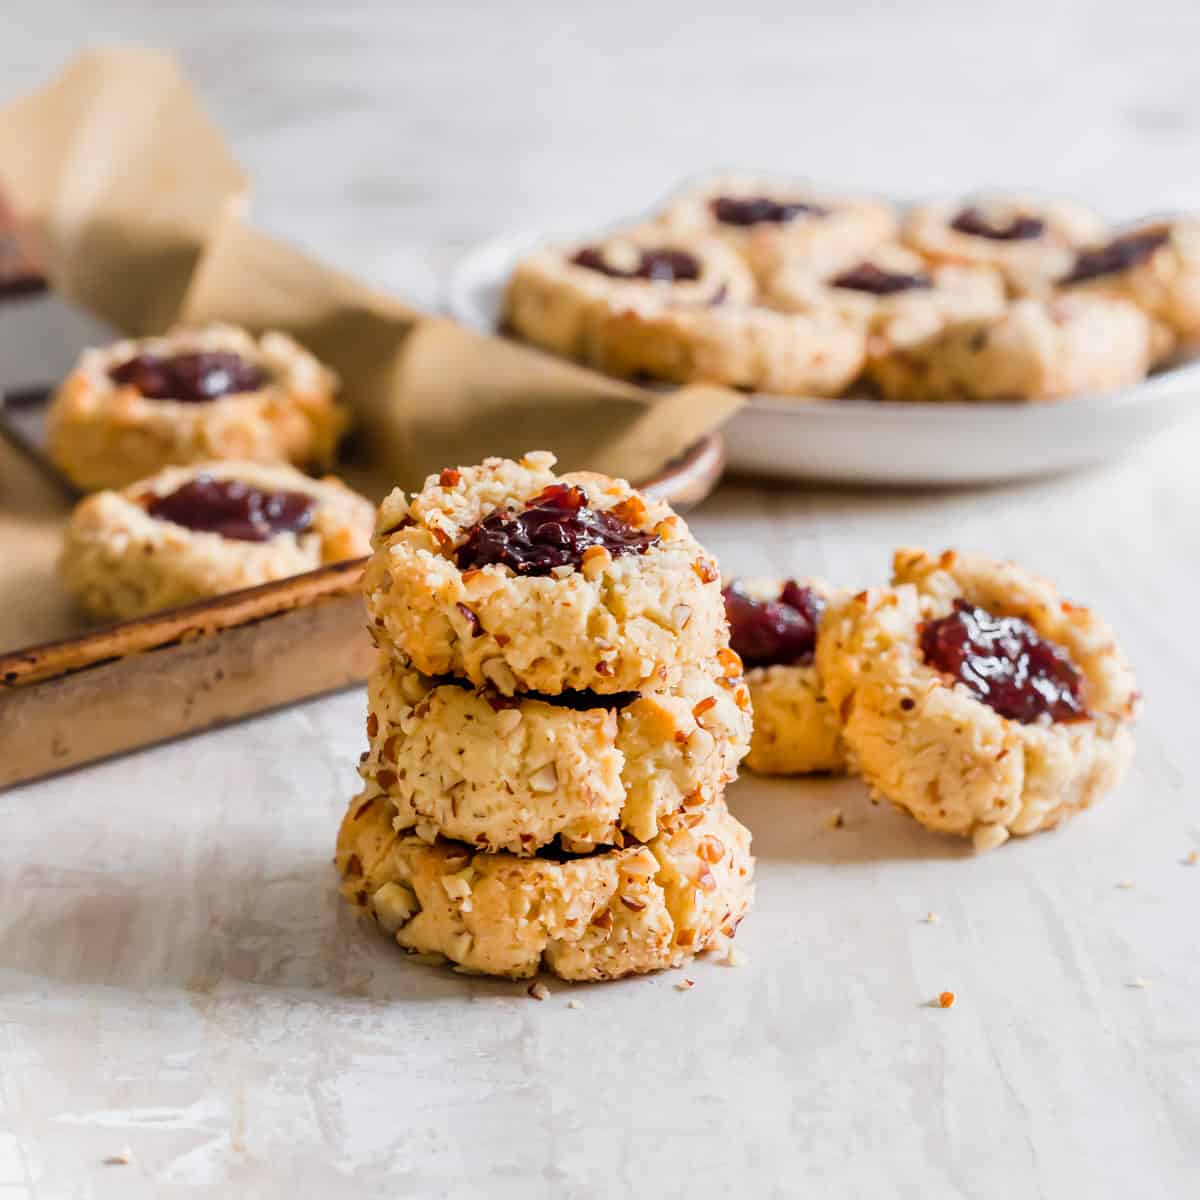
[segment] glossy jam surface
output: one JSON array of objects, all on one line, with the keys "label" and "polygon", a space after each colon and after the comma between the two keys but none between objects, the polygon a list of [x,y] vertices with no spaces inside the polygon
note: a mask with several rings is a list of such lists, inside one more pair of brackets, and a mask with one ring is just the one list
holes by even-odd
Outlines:
[{"label": "glossy jam surface", "polygon": [[710,201],[710,209],[717,221],[724,224],[742,227],[749,227],[761,224],[782,224],[790,221],[801,215],[820,216],[825,215],[827,211],[819,206],[801,202],[780,202],[764,196],[720,196]]},{"label": "glossy jam surface", "polygon": [[153,399],[168,399],[186,403],[203,403],[231,394],[259,390],[268,380],[267,374],[235,353],[224,351],[203,351],[164,356],[146,354],[138,355],[110,369],[109,376],[115,383],[133,387],[143,396]]},{"label": "glossy jam surface", "polygon": [[589,508],[585,491],[573,485],[555,483],[529,502],[523,510],[500,510],[473,527],[455,552],[456,563],[463,571],[495,564],[505,565],[521,576],[547,576],[557,567],[579,568],[585,552],[592,547],[603,547],[614,557],[643,553],[659,541],[656,535],[639,531],[611,512]]},{"label": "glossy jam surface", "polygon": [[863,292],[879,296],[890,295],[910,290],[931,288],[934,282],[926,275],[886,271],[867,261],[833,278],[830,282],[833,287]]},{"label": "glossy jam surface", "polygon": [[1005,223],[993,223],[978,208],[970,207],[960,212],[951,223],[951,228],[958,232],[997,241],[1016,241],[1031,240],[1039,237],[1045,232],[1045,223],[1038,218],[1026,215],[1014,215]]},{"label": "glossy jam surface", "polygon": [[302,532],[311,525],[316,505],[313,497],[304,493],[288,491],[263,491],[237,479],[216,479],[201,474],[175,491],[152,501],[146,508],[150,515],[199,532],[212,532],[235,541],[264,542],[281,532]]},{"label": "glossy jam surface", "polygon": [[1081,251],[1070,274],[1064,279],[1064,283],[1082,282],[1123,271],[1145,262],[1170,239],[1170,230],[1164,226],[1124,235],[1101,247]]},{"label": "glossy jam surface", "polygon": [[1082,678],[1064,649],[1042,639],[1028,622],[1016,617],[999,617],[959,599],[952,614],[926,624],[921,631],[920,648],[927,664],[963,683],[981,701],[1006,718],[1029,724],[1045,716],[1058,723],[1085,719],[1088,714],[1082,700]]},{"label": "glossy jam surface", "polygon": [[574,255],[571,260],[573,264],[614,278],[629,279],[640,279],[657,282],[681,282],[698,280],[701,274],[701,264],[695,256],[685,251],[670,248],[648,249],[640,251],[639,262],[628,267],[615,266],[599,247],[585,247]]},{"label": "glossy jam surface", "polygon": [[771,601],[752,598],[737,581],[725,588],[723,593],[731,634],[731,646],[747,667],[811,662],[815,650],[818,626],[825,604],[824,599],[809,588],[789,580],[783,587],[778,598]]}]

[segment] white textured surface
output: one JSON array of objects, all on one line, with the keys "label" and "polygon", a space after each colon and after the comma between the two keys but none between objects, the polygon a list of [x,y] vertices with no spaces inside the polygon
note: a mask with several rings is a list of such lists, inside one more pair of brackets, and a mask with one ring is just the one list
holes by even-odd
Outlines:
[{"label": "white textured surface", "polygon": [[[755,831],[761,866],[758,906],[739,936],[746,967],[697,966],[687,994],[669,977],[527,997],[522,987],[468,980],[408,963],[341,908],[330,863],[333,836],[362,742],[360,696],[340,696],[0,796],[0,1197],[317,1196],[521,1196],[1186,1197],[1200,1187],[1200,868],[1182,862],[1199,845],[1196,596],[1200,575],[1196,426],[1113,469],[1065,481],[969,494],[865,493],[727,486],[694,520],[729,573],[814,572],[854,584],[880,579],[896,542],[968,545],[1023,559],[1105,613],[1124,635],[1149,697],[1136,771],[1122,791],[1062,830],[976,858],[867,803],[854,783],[738,783],[732,803]],[[592,204],[599,219],[711,161],[769,162],[904,191],[1013,177],[1091,193],[1115,211],[1199,200],[1194,54],[1200,11],[1190,3],[1011,3],[991,11],[939,3],[703,7],[523,5],[252,4],[125,3],[39,4],[0,40],[5,89],[34,83],[66,54],[70,37],[175,42],[259,183],[261,217],[329,257],[431,301],[440,268],[473,239],[517,224],[549,225]],[[949,1012],[923,1006],[946,987],[960,998]],[[846,809],[845,829],[823,828],[834,806]],[[104,1165],[129,1145],[132,1165]]]}]

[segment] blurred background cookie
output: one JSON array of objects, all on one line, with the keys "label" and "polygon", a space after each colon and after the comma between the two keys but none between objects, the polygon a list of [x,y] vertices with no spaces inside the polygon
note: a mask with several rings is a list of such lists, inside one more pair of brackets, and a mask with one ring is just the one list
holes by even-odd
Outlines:
[{"label": "blurred background cookie", "polygon": [[903,222],[902,239],[914,249],[934,262],[991,267],[1001,272],[1015,295],[1042,292],[1068,269],[1076,248],[1095,242],[1103,236],[1106,228],[1102,218],[1083,204],[1067,199],[998,191],[977,194],[963,199],[916,205]]},{"label": "blurred background cookie", "polygon": [[732,174],[711,178],[686,187],[666,205],[659,218],[665,228],[690,234],[719,237],[738,252],[761,280],[770,275],[785,258],[801,256],[818,265],[863,252],[894,235],[898,221],[893,205],[879,199],[846,195],[809,183],[764,175]]},{"label": "blurred background cookie", "polygon": [[336,401],[337,376],[286,334],[267,332],[257,338],[239,329],[220,325],[198,330],[177,330],[159,337],[122,341],[103,349],[88,349],[55,394],[48,416],[48,448],[55,465],[82,491],[125,486],[166,466],[224,459],[328,468],[348,418]]},{"label": "blurred background cookie", "polygon": [[58,569],[64,584],[84,609],[97,618],[124,619],[310,571],[324,564],[356,558],[369,552],[374,506],[332,477],[317,481],[288,466],[217,461],[188,467],[172,467],[119,491],[107,490],[86,498],[75,508],[65,533]]}]

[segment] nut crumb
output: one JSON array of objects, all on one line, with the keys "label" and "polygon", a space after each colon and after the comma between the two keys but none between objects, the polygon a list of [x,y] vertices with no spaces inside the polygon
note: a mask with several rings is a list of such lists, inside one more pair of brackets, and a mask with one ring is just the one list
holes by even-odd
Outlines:
[{"label": "nut crumb", "polygon": [[842,808],[835,808],[829,815],[826,820],[826,827],[829,829],[836,829],[844,827],[845,822]]},{"label": "nut crumb", "polygon": [[1144,989],[1148,987],[1150,981],[1140,976],[1136,976],[1127,986],[1136,989]]},{"label": "nut crumb", "polygon": [[940,918],[938,914],[931,909],[926,915],[924,919],[924,923],[929,924],[934,924],[939,922]]},{"label": "nut crumb", "polygon": [[678,991],[685,992],[690,990],[695,987],[695,981],[686,977],[685,979],[678,981],[675,985],[675,989]]},{"label": "nut crumb", "polygon": [[1194,866],[1200,864],[1200,851],[1196,850],[1191,850],[1185,857],[1183,861],[1185,865]]},{"label": "nut crumb", "polygon": [[942,991],[938,997],[938,1006],[943,1009],[947,1009],[953,1007],[956,1001],[956,994],[952,991]]},{"label": "nut crumb", "polygon": [[578,1010],[585,1008],[583,1002],[577,998],[572,998],[568,1000],[566,1007],[569,1009]]},{"label": "nut crumb", "polygon": [[116,1165],[132,1165],[134,1161],[134,1157],[132,1149],[126,1144],[119,1153],[107,1157],[103,1160],[105,1165],[115,1166]]},{"label": "nut crumb", "polygon": [[725,965],[732,967],[741,967],[747,965],[749,960],[747,955],[742,952],[734,945],[730,945],[724,960]]},{"label": "nut crumb", "polygon": [[550,996],[550,992],[546,985],[540,981],[536,981],[531,984],[527,990],[527,994],[534,999],[538,1001],[544,1001]]},{"label": "nut crumb", "polygon": [[1117,888],[1123,890],[1132,890],[1135,886],[1134,881],[1126,879],[1119,881],[1116,885]]}]

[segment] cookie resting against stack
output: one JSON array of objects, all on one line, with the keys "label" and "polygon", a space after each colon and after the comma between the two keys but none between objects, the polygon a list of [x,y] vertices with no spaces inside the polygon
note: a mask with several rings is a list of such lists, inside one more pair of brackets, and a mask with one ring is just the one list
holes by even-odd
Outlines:
[{"label": "cookie resting against stack", "polygon": [[607,979],[674,966],[731,938],[752,900],[750,834],[728,813],[723,796],[750,739],[750,695],[728,636],[717,568],[668,505],[644,498],[623,481],[589,473],[555,476],[553,455],[532,452],[519,461],[489,459],[479,466],[445,469],[411,497],[395,490],[380,508],[363,590],[379,658],[369,684],[368,747],[359,766],[364,786],[343,817],[336,856],[345,895],[408,951],[439,956],[465,971],[527,978],[543,967],[568,980]]}]

